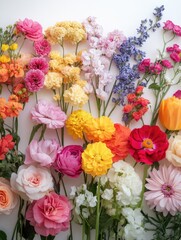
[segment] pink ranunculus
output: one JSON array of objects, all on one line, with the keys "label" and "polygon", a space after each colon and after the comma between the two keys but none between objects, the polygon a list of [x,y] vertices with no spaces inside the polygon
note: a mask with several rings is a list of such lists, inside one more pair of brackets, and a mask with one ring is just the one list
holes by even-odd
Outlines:
[{"label": "pink ranunculus", "polygon": [[38,142],[37,140],[32,140],[28,147],[27,146],[25,157],[25,161],[24,163],[28,165],[37,163],[41,165],[39,166],[50,166],[55,160],[57,155],[58,154],[56,153],[61,151],[61,148],[58,143],[54,140],[42,140]]},{"label": "pink ranunculus", "polygon": [[41,40],[43,38],[42,27],[39,23],[30,19],[25,18],[23,21],[21,20],[18,21],[16,25],[16,30],[17,28],[18,33],[22,33],[25,37],[26,38],[30,40],[35,41],[35,42]]},{"label": "pink ranunculus", "polygon": [[175,62],[180,62],[181,60],[181,58],[179,54],[175,52],[173,52],[170,54],[170,58]]},{"label": "pink ranunculus", "polygon": [[177,36],[181,36],[181,27],[177,25],[174,25],[173,30],[173,31]]},{"label": "pink ranunculus", "polygon": [[26,213],[26,218],[34,228],[36,233],[41,235],[44,236],[52,235],[53,236],[57,235],[59,232],[64,231],[68,229],[70,224],[71,210],[71,206],[69,202],[67,197],[60,195],[59,195],[54,192],[52,192],[37,201],[33,201],[33,203],[29,205],[29,206]]},{"label": "pink ranunculus", "polygon": [[163,66],[168,69],[172,68],[173,66],[169,60],[164,59],[164,60],[161,61],[162,66]]},{"label": "pink ranunculus", "polygon": [[48,63],[46,59],[42,57],[34,57],[36,58],[32,58],[29,63],[28,67],[30,68],[28,69],[37,69],[41,70],[44,74],[47,74],[48,72],[49,67]]},{"label": "pink ranunculus", "polygon": [[43,72],[41,70],[37,69],[33,69],[29,70],[26,74],[25,79],[24,79],[26,87],[28,90],[28,91],[32,92],[36,92],[40,90],[42,87],[43,89],[44,84],[44,80],[45,76]]},{"label": "pink ranunculus", "polygon": [[36,121],[39,124],[44,124],[48,127],[46,128],[55,129],[64,127],[64,124],[67,118],[66,114],[62,111],[60,107],[56,106],[52,103],[47,102],[42,100],[43,101],[39,101],[31,111],[31,114],[32,120]]},{"label": "pink ranunculus", "polygon": [[174,23],[172,21],[168,20],[163,24],[165,24],[163,28],[165,30],[173,30],[174,26]]},{"label": "pink ranunculus", "polygon": [[81,164],[82,157],[81,157],[83,150],[82,146],[76,145],[70,145],[65,147],[64,147],[62,151],[61,152],[57,154],[57,158],[56,158],[54,166],[57,171],[59,171],[59,172],[69,176],[70,177],[77,177],[82,173]]},{"label": "pink ranunculus", "polygon": [[34,42],[34,49],[36,54],[40,56],[46,56],[50,53],[51,49],[51,46],[49,42],[45,39],[41,39],[41,40]]}]

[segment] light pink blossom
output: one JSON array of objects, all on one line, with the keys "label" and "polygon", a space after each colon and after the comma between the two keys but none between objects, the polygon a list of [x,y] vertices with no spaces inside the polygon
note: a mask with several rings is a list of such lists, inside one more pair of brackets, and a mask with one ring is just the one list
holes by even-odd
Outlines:
[{"label": "light pink blossom", "polygon": [[150,207],[151,209],[156,208],[156,211],[160,212],[164,212],[163,213],[165,217],[169,212],[171,215],[175,215],[177,212],[181,211],[181,200],[180,202],[181,196],[181,172],[178,168],[174,168],[171,164],[169,167],[164,166],[160,166],[159,170],[153,169],[153,171],[149,173],[150,177],[151,178],[147,178],[147,184],[145,185],[148,190],[145,194],[145,199]]},{"label": "light pink blossom", "polygon": [[64,127],[64,124],[67,118],[66,114],[60,109],[61,108],[56,106],[52,103],[49,103],[45,101],[41,100],[43,101],[39,101],[32,110],[31,113],[32,120],[33,120],[39,124],[44,124],[48,127],[46,128],[55,129]]},{"label": "light pink blossom", "polygon": [[44,236],[52,235],[53,236],[57,235],[59,232],[64,231],[68,229],[70,224],[71,210],[71,206],[69,202],[67,197],[60,195],[59,195],[54,192],[52,192],[37,201],[35,201],[31,204],[29,206],[26,213],[26,218],[34,228],[36,233],[41,235]]},{"label": "light pink blossom", "polygon": [[28,146],[26,150],[25,158],[25,162],[23,162],[27,165],[34,164],[38,164],[41,166],[50,166],[55,161],[57,154],[57,153],[61,151],[61,148],[58,143],[54,140],[42,140],[38,142],[37,140],[32,140],[30,144]]},{"label": "light pink blossom", "polygon": [[36,54],[40,56],[46,56],[50,53],[51,49],[51,46],[49,42],[45,39],[41,39],[41,40],[34,42],[34,49]]}]

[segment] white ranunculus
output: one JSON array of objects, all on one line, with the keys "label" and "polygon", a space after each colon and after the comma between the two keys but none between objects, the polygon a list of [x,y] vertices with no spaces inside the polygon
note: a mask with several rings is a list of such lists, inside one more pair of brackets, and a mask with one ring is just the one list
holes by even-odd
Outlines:
[{"label": "white ranunculus", "polygon": [[172,137],[169,139],[169,147],[167,151],[166,152],[166,157],[168,161],[172,163],[175,167],[181,167],[181,135],[176,135],[178,136]]},{"label": "white ranunculus", "polygon": [[36,167],[32,165],[31,166],[21,165],[19,168],[17,173],[12,173],[10,181],[13,190],[17,192],[23,199],[33,201],[33,200],[37,200],[43,197],[51,191],[53,190],[53,179],[48,169],[43,167]]}]

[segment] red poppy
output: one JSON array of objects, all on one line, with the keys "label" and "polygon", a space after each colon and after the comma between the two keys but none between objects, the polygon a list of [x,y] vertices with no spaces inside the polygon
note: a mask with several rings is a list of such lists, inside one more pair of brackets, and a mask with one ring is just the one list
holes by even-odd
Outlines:
[{"label": "red poppy", "polygon": [[134,129],[131,133],[129,139],[129,151],[130,153],[137,162],[141,162],[147,164],[152,164],[161,160],[165,157],[165,153],[167,149],[169,144],[168,145],[167,135],[163,132],[162,132],[158,126],[154,126],[144,125],[143,127]]}]

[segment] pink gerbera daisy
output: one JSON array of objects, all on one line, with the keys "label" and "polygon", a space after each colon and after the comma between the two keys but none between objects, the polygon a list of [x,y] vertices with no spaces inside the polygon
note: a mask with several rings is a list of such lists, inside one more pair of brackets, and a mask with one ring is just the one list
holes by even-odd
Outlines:
[{"label": "pink gerbera daisy", "polygon": [[150,207],[152,209],[156,207],[156,211],[161,212],[162,212],[165,217],[169,212],[171,215],[175,215],[178,211],[181,211],[181,172],[178,168],[174,168],[171,164],[169,167],[163,166],[159,166],[159,170],[153,169],[153,171],[149,173],[150,177],[151,178],[147,178],[147,184],[145,185],[148,190],[150,190],[145,193],[145,199]]}]

